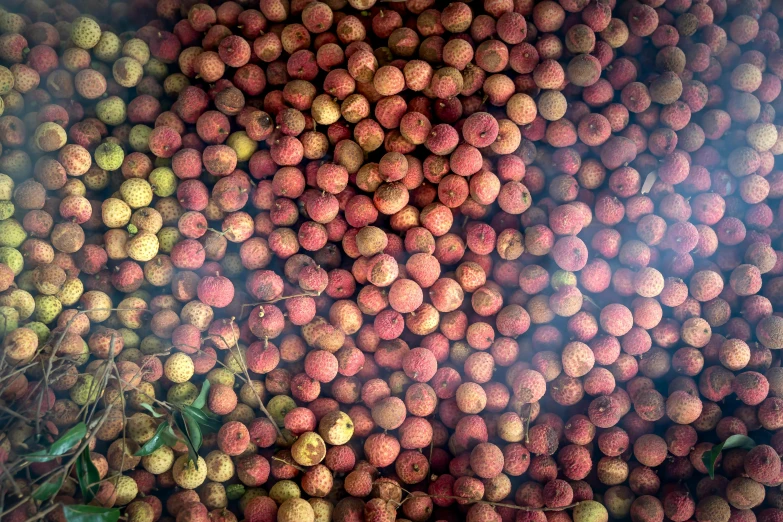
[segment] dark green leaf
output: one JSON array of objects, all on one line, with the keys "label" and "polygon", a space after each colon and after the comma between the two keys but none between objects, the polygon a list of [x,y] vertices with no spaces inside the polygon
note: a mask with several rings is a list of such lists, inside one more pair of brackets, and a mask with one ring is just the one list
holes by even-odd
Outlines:
[{"label": "dark green leaf", "polygon": [[197,465],[198,461],[198,449],[200,448],[201,440],[201,434],[197,424],[195,426],[197,431],[198,447],[195,446],[190,433],[189,429],[181,412],[176,411],[173,416],[177,426],[183,435],[185,444],[188,448],[189,459]]},{"label": "dark green leaf", "polygon": [[61,472],[57,476],[42,484],[32,493],[32,498],[42,502],[47,500],[57,494],[61,488],[65,477]]},{"label": "dark green leaf", "polygon": [[170,425],[166,422],[167,426],[165,430],[163,431],[161,435],[165,444],[171,447],[175,446],[181,439],[177,436]]},{"label": "dark green leaf", "polygon": [[171,428],[167,421],[163,421],[158,427],[153,437],[133,455],[140,457],[149,455],[155,451],[166,443],[164,432],[171,429]]},{"label": "dark green leaf", "polygon": [[183,411],[184,422],[189,436],[194,447],[197,451],[200,449],[203,439],[201,425],[198,419],[191,413],[187,411]]},{"label": "dark green leaf", "polygon": [[715,470],[715,465],[719,456],[723,450],[738,448],[749,449],[753,448],[756,444],[754,440],[749,437],[742,435],[732,435],[723,442],[712,447],[710,451],[703,454],[702,460],[709,474],[710,478],[714,478]]},{"label": "dark green leaf", "polygon": [[165,415],[161,414],[154,410],[154,409],[150,404],[146,403],[141,403],[142,407],[150,412],[152,416],[156,418],[160,418],[164,416]]},{"label": "dark green leaf", "polygon": [[120,510],[116,508],[107,508],[85,505],[71,505],[67,506],[63,506],[64,517],[67,522],[118,522],[120,515]]},{"label": "dark green leaf", "polygon": [[209,431],[218,432],[222,424],[219,418],[204,412],[191,406],[183,406],[183,414],[187,417],[191,418],[200,425]]},{"label": "dark green leaf", "polygon": [[207,398],[208,394],[211,384],[209,380],[205,380],[203,384],[199,394],[192,404],[193,407],[199,409],[203,408],[206,403]]},{"label": "dark green leaf", "polygon": [[246,490],[243,484],[233,484],[226,486],[226,493],[228,500],[239,500],[244,494]]},{"label": "dark green leaf", "polygon": [[80,422],[70,429],[52,444],[49,450],[49,454],[59,456],[64,454],[75,446],[86,436],[87,430],[86,426],[84,422]]},{"label": "dark green leaf", "polygon": [[47,454],[47,450],[39,450],[32,453],[25,455],[24,454],[24,458],[30,462],[48,462],[57,458],[56,456],[50,455]]},{"label": "dark green leaf", "polygon": [[79,484],[84,503],[90,503],[95,497],[99,489],[99,485],[100,477],[97,469],[91,460],[88,446],[78,457],[76,463],[76,470]]},{"label": "dark green leaf", "polygon": [[24,457],[31,462],[47,462],[53,460],[57,457],[63,455],[76,446],[86,435],[86,426],[84,422],[80,422],[65,433],[54,442],[51,445],[48,450],[39,450]]}]

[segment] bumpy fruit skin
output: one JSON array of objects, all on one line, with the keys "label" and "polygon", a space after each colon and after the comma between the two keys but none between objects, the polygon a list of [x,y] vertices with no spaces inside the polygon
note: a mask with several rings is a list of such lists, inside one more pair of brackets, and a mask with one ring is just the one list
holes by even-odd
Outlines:
[{"label": "bumpy fruit skin", "polygon": [[325,442],[331,445],[338,446],[346,443],[351,440],[355,429],[352,419],[346,413],[339,411],[334,411],[323,416],[319,422],[318,431]]},{"label": "bumpy fruit skin", "polygon": [[201,485],[206,480],[207,474],[207,466],[205,460],[199,456],[197,462],[190,461],[188,455],[183,455],[176,459],[172,468],[172,474],[177,485],[185,489],[194,489]]},{"label": "bumpy fruit skin", "polygon": [[[0,417],[9,421],[0,435],[0,461],[24,496],[36,492],[60,462],[27,462],[30,451],[51,447],[90,410],[90,456],[101,478],[93,505],[122,508],[127,522],[381,522],[465,519],[469,522],[782,522],[783,376],[778,350],[783,348],[783,174],[776,157],[783,154],[780,29],[783,1],[659,0],[636,2],[569,0],[406,1],[328,0],[61,2],[9,0],[0,5]],[[3,513],[12,522],[42,517],[58,522],[68,513],[38,498]],[[724,448],[713,471],[702,457],[736,434],[757,440],[753,448]],[[52,499],[55,504],[78,506],[88,500],[69,478]],[[155,437],[169,444],[138,452]]]}]

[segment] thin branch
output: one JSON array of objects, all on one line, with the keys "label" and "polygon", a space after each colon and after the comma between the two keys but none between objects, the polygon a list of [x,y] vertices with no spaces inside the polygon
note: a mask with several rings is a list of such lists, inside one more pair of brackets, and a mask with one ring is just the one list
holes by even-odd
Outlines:
[{"label": "thin branch", "polygon": [[[277,423],[268,411],[263,403],[263,401],[253,385],[247,366],[245,359],[238,347],[238,340],[235,339],[235,343],[234,345],[239,353],[238,361],[240,361],[241,366],[247,380],[247,384],[249,385],[259,404],[259,408],[273,425],[279,437],[283,440],[284,436]],[[231,321],[232,329],[235,325],[235,317],[231,317]]]},{"label": "thin branch", "polygon": [[307,470],[293,463],[291,463],[285,460],[275,456],[272,456],[271,459],[272,460],[280,462],[284,464],[292,467],[303,473],[305,473]]}]

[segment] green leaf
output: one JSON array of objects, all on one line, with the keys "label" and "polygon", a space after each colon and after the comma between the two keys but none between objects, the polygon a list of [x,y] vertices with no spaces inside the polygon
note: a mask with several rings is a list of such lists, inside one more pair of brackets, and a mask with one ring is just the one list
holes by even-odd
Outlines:
[{"label": "green leaf", "polygon": [[[152,438],[133,455],[139,457],[140,457],[149,455],[161,447],[161,446],[168,445],[167,438],[167,431],[171,431],[171,427],[167,421],[163,421],[158,427]],[[174,438],[174,443],[177,442],[172,430],[171,434]]]},{"label": "green leaf", "polygon": [[188,448],[189,459],[197,466],[198,462],[198,450],[201,444],[201,433],[197,423],[195,423],[195,430],[194,435],[196,436],[198,444],[196,445],[192,439],[188,424],[186,422],[181,412],[177,411],[174,414],[174,419],[177,426],[183,435],[185,444]]},{"label": "green leaf", "polygon": [[69,430],[50,446],[49,454],[59,456],[64,454],[75,446],[86,436],[87,430],[85,422],[80,422]]},{"label": "green leaf", "polygon": [[188,432],[188,436],[190,437],[194,447],[197,451],[200,449],[203,439],[201,425],[198,419],[191,413],[187,411],[183,411],[184,423]]},{"label": "green leaf", "polygon": [[120,515],[120,510],[116,508],[107,508],[85,505],[71,505],[67,506],[63,506],[64,517],[67,522],[118,522]]},{"label": "green leaf", "polygon": [[99,489],[99,485],[100,477],[97,469],[91,460],[90,456],[89,447],[86,447],[76,460],[76,466],[77,476],[84,503],[90,503],[96,496]]},{"label": "green leaf", "polygon": [[209,390],[211,386],[210,381],[205,379],[199,394],[192,404],[193,407],[199,409],[203,408],[206,403],[207,398]]},{"label": "green leaf", "polygon": [[228,500],[238,500],[244,495],[246,490],[243,484],[231,484],[226,487],[226,493]]},{"label": "green leaf", "polygon": [[24,456],[31,462],[47,462],[65,454],[79,444],[86,435],[87,429],[84,422],[80,422],[66,432],[53,443],[51,445],[48,450],[40,450]]},{"label": "green leaf", "polygon": [[181,439],[176,435],[171,426],[167,423],[167,428],[163,431],[161,435],[165,444],[171,447],[175,446]]},{"label": "green leaf", "polygon": [[212,415],[206,413],[199,409],[193,408],[195,407],[185,405],[183,408],[183,413],[186,418],[190,417],[201,426],[212,432],[218,432],[222,424],[220,419]]},{"label": "green leaf", "polygon": [[50,480],[40,485],[32,494],[32,498],[42,502],[47,500],[57,494],[61,488],[65,477],[66,476],[60,472],[54,480]]},{"label": "green leaf", "polygon": [[153,417],[158,418],[164,417],[164,414],[161,414],[154,410],[154,409],[151,404],[145,403],[141,403],[140,406],[149,411]]},{"label": "green leaf", "polygon": [[718,458],[723,450],[738,448],[746,449],[750,449],[756,446],[755,441],[749,437],[742,435],[732,435],[723,442],[712,447],[710,451],[703,454],[702,459],[711,479],[714,478],[715,470],[715,465]]}]

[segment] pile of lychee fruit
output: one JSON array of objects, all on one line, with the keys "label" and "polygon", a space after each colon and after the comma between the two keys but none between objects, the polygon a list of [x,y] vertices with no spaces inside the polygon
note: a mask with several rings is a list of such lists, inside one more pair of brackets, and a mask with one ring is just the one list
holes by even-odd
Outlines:
[{"label": "pile of lychee fruit", "polygon": [[290,0],[2,0],[0,12],[0,520],[61,522],[274,522],[609,522],[783,522],[783,188],[783,115],[782,0],[480,0],[462,1]]}]

